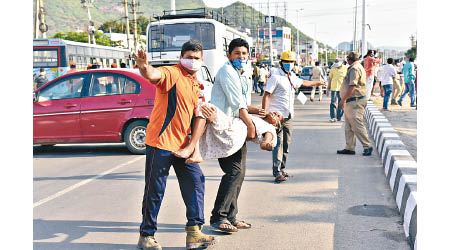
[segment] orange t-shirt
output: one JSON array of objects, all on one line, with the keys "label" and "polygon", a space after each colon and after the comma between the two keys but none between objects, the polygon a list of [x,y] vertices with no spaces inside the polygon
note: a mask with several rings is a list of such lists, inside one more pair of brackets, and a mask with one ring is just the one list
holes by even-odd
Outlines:
[{"label": "orange t-shirt", "polygon": [[164,66],[158,68],[162,75],[161,80],[156,84],[156,94],[154,106],[146,132],[146,144],[161,149],[171,151],[175,151],[186,145],[189,141],[188,133],[195,108],[198,102],[200,93],[198,80],[195,75],[191,75],[184,70],[180,64],[172,66]]}]

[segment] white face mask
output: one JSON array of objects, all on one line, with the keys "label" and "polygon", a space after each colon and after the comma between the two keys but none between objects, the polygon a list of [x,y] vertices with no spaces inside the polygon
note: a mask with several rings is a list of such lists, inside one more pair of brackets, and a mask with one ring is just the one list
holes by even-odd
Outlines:
[{"label": "white face mask", "polygon": [[189,59],[181,58],[180,61],[183,66],[190,70],[194,71],[198,71],[201,67],[203,63],[202,61],[194,59]]}]

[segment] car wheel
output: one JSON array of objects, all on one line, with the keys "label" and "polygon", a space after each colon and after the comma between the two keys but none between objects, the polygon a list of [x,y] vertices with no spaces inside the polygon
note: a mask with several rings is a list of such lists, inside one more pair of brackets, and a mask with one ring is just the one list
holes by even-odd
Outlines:
[{"label": "car wheel", "polygon": [[146,147],[145,142],[146,129],[147,127],[148,122],[143,120],[139,120],[133,122],[129,124],[125,131],[124,138],[125,143],[129,151],[135,154],[145,154]]}]

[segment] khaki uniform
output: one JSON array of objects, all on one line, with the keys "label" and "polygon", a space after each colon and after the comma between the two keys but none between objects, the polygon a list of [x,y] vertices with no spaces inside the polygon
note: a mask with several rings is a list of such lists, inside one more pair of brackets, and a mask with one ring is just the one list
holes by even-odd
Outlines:
[{"label": "khaki uniform", "polygon": [[[311,74],[312,76],[312,80],[315,81],[324,81],[325,79],[322,69],[318,66],[315,66],[312,70]],[[314,98],[316,89],[317,86],[313,86],[311,92],[310,98]],[[322,86],[318,86],[319,92],[319,98],[321,101],[323,95]]]},{"label": "khaki uniform", "polygon": [[[362,144],[364,149],[371,148],[371,143],[366,130],[363,120],[364,111],[367,104],[367,97],[348,102],[348,99],[344,107],[345,126],[346,148],[348,150],[355,151],[356,141],[356,136]],[[348,69],[347,74],[341,86],[340,93],[341,97],[345,96],[350,86],[356,86],[355,90],[349,98],[358,97],[364,97],[366,94],[366,72],[358,60],[352,64]]]},{"label": "khaki uniform", "polygon": [[[391,105],[394,101],[398,100],[402,93],[402,86],[400,80],[400,74],[396,74],[393,84],[393,90],[391,98]],[[395,68],[398,73],[398,67],[395,67]]]}]

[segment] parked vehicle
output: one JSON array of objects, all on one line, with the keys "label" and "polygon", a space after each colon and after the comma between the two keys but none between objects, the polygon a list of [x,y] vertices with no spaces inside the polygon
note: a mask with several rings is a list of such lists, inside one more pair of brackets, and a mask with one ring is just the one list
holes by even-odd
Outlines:
[{"label": "parked vehicle", "polygon": [[98,70],[80,71],[66,74],[55,79],[42,86],[34,92],[33,105],[33,144],[50,145],[62,143],[101,143],[124,142],[130,152],[137,154],[144,154],[146,129],[153,106],[156,88],[147,80],[140,75],[138,70],[126,69],[96,69]]},{"label": "parked vehicle", "polygon": [[[300,78],[304,80],[312,80],[311,72],[314,67],[312,66],[306,66],[302,68],[302,71],[300,75]],[[312,87],[305,87],[301,86],[299,90],[300,91],[301,91],[304,93],[311,93]],[[328,76],[325,68],[323,67],[321,67],[324,77],[325,77],[325,81],[328,81]],[[326,93],[326,87],[322,87],[323,94],[324,93]],[[298,95],[298,92],[297,93]]]}]

